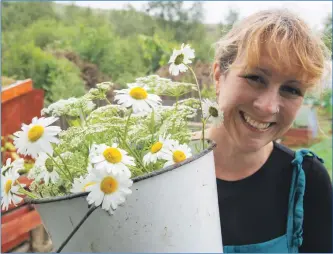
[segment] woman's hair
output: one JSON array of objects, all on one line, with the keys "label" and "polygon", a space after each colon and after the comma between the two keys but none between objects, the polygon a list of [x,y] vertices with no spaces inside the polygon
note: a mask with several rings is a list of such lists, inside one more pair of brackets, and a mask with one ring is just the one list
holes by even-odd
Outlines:
[{"label": "woman's hair", "polygon": [[252,68],[258,65],[260,57],[264,49],[268,53],[273,62],[273,64],[277,69],[286,68],[290,70],[296,66],[301,67],[302,74],[306,76],[306,82],[312,86],[320,80],[324,72],[326,61],[330,59],[330,53],[319,36],[314,34],[304,21],[291,12],[285,9],[276,9],[274,10],[261,11],[244,19],[240,22],[235,24],[231,30],[222,38],[216,44],[216,48],[215,59],[219,64],[221,71],[226,71],[231,68],[236,67],[236,61],[240,56],[244,56],[245,60],[242,66],[238,65],[237,67],[241,67]]}]

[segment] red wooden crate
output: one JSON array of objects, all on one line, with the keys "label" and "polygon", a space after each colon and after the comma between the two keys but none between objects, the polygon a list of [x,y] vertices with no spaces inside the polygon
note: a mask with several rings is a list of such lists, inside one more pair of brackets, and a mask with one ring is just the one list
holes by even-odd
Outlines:
[{"label": "red wooden crate", "polygon": [[[28,204],[24,204],[24,200],[16,207],[11,204],[8,211],[2,211],[3,215],[1,217],[1,232],[2,230],[1,239],[1,252],[7,252],[11,250],[20,244],[26,241],[30,240],[30,231],[42,224],[41,218],[38,213],[34,208],[33,205]],[[20,177],[19,181],[29,186],[32,181],[26,177]]]}]

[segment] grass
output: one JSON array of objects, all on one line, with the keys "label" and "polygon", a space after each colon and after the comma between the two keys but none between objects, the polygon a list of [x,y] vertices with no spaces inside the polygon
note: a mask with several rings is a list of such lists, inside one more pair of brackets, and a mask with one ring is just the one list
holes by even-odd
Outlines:
[{"label": "grass", "polygon": [[318,124],[321,130],[319,133],[316,143],[309,144],[308,146],[296,147],[290,147],[291,149],[296,150],[300,148],[307,148],[318,155],[320,157],[324,160],[324,165],[327,169],[332,181],[332,117],[319,109],[317,110],[318,114]]},{"label": "grass", "polygon": [[310,150],[315,153],[324,160],[324,164],[327,169],[329,174],[332,180],[332,137],[329,138],[326,138],[320,142],[309,147]]}]

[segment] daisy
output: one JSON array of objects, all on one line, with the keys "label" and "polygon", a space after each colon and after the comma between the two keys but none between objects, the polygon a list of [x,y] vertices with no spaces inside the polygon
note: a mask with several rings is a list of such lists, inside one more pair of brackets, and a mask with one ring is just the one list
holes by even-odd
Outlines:
[{"label": "daisy", "polygon": [[[34,168],[39,169],[38,170],[39,172],[40,173],[35,176],[37,181],[44,179],[45,186],[49,184],[49,182],[54,183],[56,183],[59,178],[59,174],[57,173],[55,169],[55,165],[52,159],[45,153],[40,153],[35,163]],[[36,169],[32,170],[34,171]]]},{"label": "daisy", "polygon": [[215,127],[219,127],[223,122],[224,121],[224,117],[223,113],[220,109],[218,103],[210,101],[211,100],[206,99],[204,100],[203,101],[203,114],[204,118],[208,118],[213,124]]},{"label": "daisy", "polygon": [[194,52],[195,52],[188,44],[184,46],[182,43],[180,51],[175,49],[174,48],[172,56],[170,58],[169,63],[171,63],[169,70],[170,74],[177,76],[180,72],[184,72],[188,69],[187,64],[192,63],[191,59],[195,57]]},{"label": "daisy", "polygon": [[181,144],[175,143],[168,152],[167,154],[163,155],[162,159],[167,160],[167,161],[164,165],[164,167],[178,163],[182,162],[183,161],[192,156],[191,149],[185,144]]},{"label": "daisy", "polygon": [[134,159],[133,157],[127,155],[127,152],[124,150],[117,147],[119,146],[115,143],[110,147],[104,144],[97,145],[93,145],[92,149],[90,156],[90,160],[93,165],[95,170],[100,171],[100,170],[105,171],[109,173],[123,172],[129,177],[131,176],[131,172],[128,168],[127,165],[135,166]]},{"label": "daisy", "polygon": [[156,163],[157,160],[162,158],[169,150],[174,141],[170,139],[170,135],[166,136],[168,137],[162,136],[160,136],[158,141],[151,146],[150,151],[150,152],[145,155],[143,159],[144,164],[146,165],[150,163]]},{"label": "daisy", "polygon": [[150,94],[147,92],[148,88],[147,86],[137,83],[131,83],[133,84],[128,84],[129,89],[124,89],[116,91],[115,100],[116,102],[117,100],[119,105],[120,104],[126,107],[132,107],[133,111],[133,113],[146,112],[151,112],[152,108],[156,107],[161,104],[161,100],[160,97],[154,94]]},{"label": "daisy", "polygon": [[80,178],[75,178],[71,188],[70,192],[73,193],[85,192],[87,188],[88,187],[93,185],[97,183],[91,181],[91,174],[89,174],[84,177],[82,176],[78,177]]},{"label": "daisy", "polygon": [[[10,204],[13,203],[15,206],[23,200],[23,198],[17,195],[21,194],[18,192],[20,187],[16,183],[16,182],[19,177],[19,173],[14,170],[8,170],[6,174],[1,176],[1,198],[2,196],[1,203],[2,209],[8,210]],[[25,184],[21,184],[21,187],[25,187]]]},{"label": "daisy", "polygon": [[133,183],[129,178],[127,174],[119,171],[115,173],[111,172],[109,173],[105,171],[101,171],[93,173],[91,180],[97,184],[87,186],[86,190],[91,192],[87,195],[87,200],[89,204],[95,204],[95,206],[100,206],[102,203],[102,208],[112,214],[114,209],[115,211],[119,205],[125,202],[125,197],[133,192],[129,188]]},{"label": "daisy", "polygon": [[1,170],[2,174],[6,173],[7,171],[12,170],[16,172],[18,172],[18,170],[24,169],[24,159],[22,158],[17,159],[12,162],[11,163],[11,158],[8,158],[6,161],[6,163],[2,168]]},{"label": "daisy", "polygon": [[45,152],[51,154],[53,150],[51,143],[57,143],[60,141],[55,137],[61,130],[61,128],[57,126],[48,126],[59,119],[55,117],[50,117],[46,118],[42,117],[40,118],[34,117],[29,125],[22,124],[22,131],[17,131],[19,132],[14,133],[15,138],[14,139],[14,144],[18,150],[18,153],[25,155],[31,155],[31,157],[36,158],[39,152]]}]

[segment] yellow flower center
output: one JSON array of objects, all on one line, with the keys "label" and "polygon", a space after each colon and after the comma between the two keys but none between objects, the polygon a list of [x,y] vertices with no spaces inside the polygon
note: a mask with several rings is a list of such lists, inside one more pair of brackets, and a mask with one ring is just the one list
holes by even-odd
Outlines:
[{"label": "yellow flower center", "polygon": [[8,194],[11,188],[12,184],[12,180],[11,179],[6,181],[4,189],[6,194]]},{"label": "yellow flower center", "polygon": [[173,152],[173,158],[174,162],[178,163],[185,160],[186,158],[186,157],[185,153],[179,150],[177,150]]},{"label": "yellow flower center", "polygon": [[156,153],[161,150],[161,149],[163,145],[161,142],[156,142],[151,148],[151,152],[154,153]]},{"label": "yellow flower center", "polygon": [[36,125],[32,127],[28,132],[28,137],[29,141],[33,142],[37,141],[43,134],[44,132],[44,127],[40,125]]},{"label": "yellow flower center", "polygon": [[131,97],[137,100],[141,100],[146,99],[148,95],[146,91],[144,91],[146,90],[140,87],[134,87],[136,88],[132,88],[129,93]]},{"label": "yellow flower center", "polygon": [[118,149],[116,148],[108,148],[104,150],[103,155],[108,162],[115,164],[115,163],[119,163],[122,159],[122,155]]},{"label": "yellow flower center", "polygon": [[86,188],[95,184],[95,182],[89,182],[83,186],[82,191],[86,191]]},{"label": "yellow flower center", "polygon": [[114,193],[118,188],[118,183],[116,179],[110,176],[106,176],[102,181],[100,185],[100,188],[103,193],[108,194]]}]

